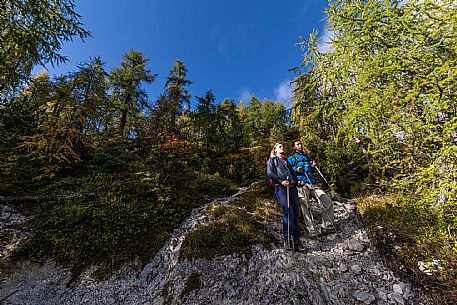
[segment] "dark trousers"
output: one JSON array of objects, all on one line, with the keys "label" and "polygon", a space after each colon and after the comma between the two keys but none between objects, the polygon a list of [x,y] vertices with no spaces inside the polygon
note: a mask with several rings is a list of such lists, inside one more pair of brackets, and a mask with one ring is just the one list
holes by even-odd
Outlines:
[{"label": "dark trousers", "polygon": [[299,241],[299,217],[298,196],[297,187],[289,187],[289,203],[290,209],[288,209],[287,194],[287,188],[281,185],[275,185],[275,191],[276,197],[281,206],[283,213],[283,228],[284,240],[287,241],[289,232],[289,220],[290,222],[290,229],[291,239],[296,242]]}]

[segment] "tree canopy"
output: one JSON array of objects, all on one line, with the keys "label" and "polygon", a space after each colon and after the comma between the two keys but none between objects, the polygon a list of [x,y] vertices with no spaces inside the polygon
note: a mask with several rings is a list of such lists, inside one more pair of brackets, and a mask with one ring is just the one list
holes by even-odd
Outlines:
[{"label": "tree canopy", "polygon": [[[296,79],[296,121],[305,135],[324,149],[336,168],[338,163],[350,158],[354,164],[350,166],[365,169],[367,182],[380,183],[419,195],[428,204],[440,204],[454,202],[456,195],[456,122],[457,107],[455,94],[457,69],[455,59],[457,54],[455,33],[457,16],[454,1],[411,1],[407,2],[384,0],[380,1],[333,1],[328,8],[328,28],[333,34],[328,52],[321,54],[315,32],[301,43],[305,50],[302,72]],[[339,172],[351,170],[346,167]]]},{"label": "tree canopy", "polygon": [[18,0],[1,0],[0,5],[0,23],[1,27],[0,36],[0,98],[16,89],[18,84],[27,80],[34,66],[38,64],[44,65],[48,63],[57,64],[67,61],[66,57],[59,53],[63,42],[72,40],[75,35],[83,39],[91,34],[82,27],[81,16],[74,11],[74,0],[40,1]]}]

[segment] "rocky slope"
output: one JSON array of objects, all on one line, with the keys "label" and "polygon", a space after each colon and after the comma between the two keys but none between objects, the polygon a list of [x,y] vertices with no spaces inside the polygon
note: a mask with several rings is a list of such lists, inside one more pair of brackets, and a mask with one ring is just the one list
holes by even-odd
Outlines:
[{"label": "rocky slope", "polygon": [[[418,289],[396,277],[392,271],[386,268],[354,213],[354,206],[351,202],[335,204],[335,213],[339,233],[324,237],[319,240],[302,239],[306,251],[299,253],[284,250],[278,245],[269,250],[257,245],[252,247],[252,257],[236,254],[209,259],[198,259],[179,261],[179,251],[186,234],[201,224],[208,223],[207,208],[213,204],[231,205],[246,189],[242,189],[239,193],[227,198],[216,200],[193,211],[192,215],[173,232],[173,236],[149,263],[143,267],[134,263],[125,267],[114,276],[104,282],[95,282],[89,277],[90,269],[68,287],[71,277],[70,272],[50,261],[43,264],[25,262],[16,272],[0,275],[0,304],[314,304],[433,304]],[[11,208],[2,206],[0,229],[5,230],[13,224],[27,220]],[[12,229],[8,229],[7,243],[1,243],[1,252],[4,257],[11,246],[19,237]],[[266,225],[279,242],[281,238],[280,218]],[[275,202],[267,200],[263,204],[273,206]]]}]

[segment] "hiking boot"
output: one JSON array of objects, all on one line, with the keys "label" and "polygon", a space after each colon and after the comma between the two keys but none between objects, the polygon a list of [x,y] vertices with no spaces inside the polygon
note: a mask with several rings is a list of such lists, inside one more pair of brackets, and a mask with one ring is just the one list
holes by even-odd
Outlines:
[{"label": "hiking boot", "polygon": [[318,239],[319,235],[314,232],[309,234],[308,235],[309,238],[314,240]]},{"label": "hiking boot", "polygon": [[290,245],[289,245],[288,241],[284,241],[283,246],[285,250],[292,250],[292,246]]},{"label": "hiking boot", "polygon": [[327,229],[322,229],[320,233],[319,232],[318,237],[321,237],[336,233],[336,230],[333,228],[325,228]]},{"label": "hiking boot", "polygon": [[293,251],[296,252],[302,252],[304,250],[303,246],[300,241],[294,241],[293,246]]}]

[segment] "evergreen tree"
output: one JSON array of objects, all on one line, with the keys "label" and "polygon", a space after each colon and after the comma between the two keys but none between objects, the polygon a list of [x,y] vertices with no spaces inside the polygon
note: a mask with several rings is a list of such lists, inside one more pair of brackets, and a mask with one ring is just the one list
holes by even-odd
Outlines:
[{"label": "evergreen tree", "polygon": [[286,112],[282,103],[275,102],[265,99],[263,102],[254,96],[252,96],[248,105],[244,110],[244,118],[243,123],[246,134],[245,136],[248,140],[251,146],[255,146],[262,145],[269,138],[271,129],[275,126],[285,125],[286,119]]},{"label": "evergreen tree", "polygon": [[147,95],[145,91],[140,87],[143,82],[152,83],[156,76],[152,74],[145,68],[148,61],[140,51],[131,50],[124,55],[120,67],[112,70],[110,74],[111,87],[114,89],[111,96],[113,105],[117,112],[117,128],[120,135],[124,137],[129,137],[133,133],[137,132],[132,127],[137,119],[141,118],[141,112],[148,106]]},{"label": "evergreen tree", "polygon": [[11,0],[7,1],[0,1],[0,25],[1,29],[0,38],[0,101],[13,91],[19,83],[27,80],[34,65],[50,63],[54,65],[66,61],[65,57],[59,54],[63,42],[71,40],[73,36],[79,36],[82,40],[90,35],[82,26],[79,15],[74,10],[74,1],[70,0],[42,1]]},{"label": "evergreen tree", "polygon": [[224,99],[224,101],[218,105],[216,110],[217,116],[217,136],[219,145],[218,146],[218,153],[223,154],[235,153],[239,152],[242,146],[243,134],[243,128],[239,112],[236,104],[232,101],[228,99]]},{"label": "evergreen tree", "polygon": [[196,130],[197,140],[202,143],[205,150],[205,157],[211,157],[217,139],[216,132],[217,123],[216,112],[215,99],[214,95],[211,90],[207,91],[203,97],[197,97],[198,103],[196,112],[193,114]]},{"label": "evergreen tree", "polygon": [[[305,135],[309,134],[308,130],[316,130],[329,159],[340,164],[351,164],[354,171],[368,170],[370,181],[398,186],[403,190],[419,194],[423,200],[429,204],[452,202],[456,197],[454,184],[457,174],[454,164],[457,149],[455,138],[457,108],[455,94],[457,69],[455,59],[457,55],[455,30],[457,13],[454,1],[413,1],[405,2],[392,0],[374,1],[341,1],[333,1],[327,10],[329,30],[335,34],[332,39],[330,52],[319,53],[315,34],[302,44],[306,47],[302,73],[297,79],[296,102],[300,112],[299,122]],[[348,163],[347,151],[358,151]]]},{"label": "evergreen tree", "polygon": [[168,100],[171,121],[170,122],[172,129],[175,129],[175,125],[178,118],[186,109],[190,111],[190,101],[191,95],[185,87],[193,83],[186,78],[188,71],[183,62],[179,60],[176,60],[171,70],[166,82],[165,87],[166,87],[165,94]]},{"label": "evergreen tree", "polygon": [[38,84],[28,89],[25,93],[31,97],[39,107],[38,111],[45,113],[44,119],[39,125],[36,133],[24,136],[21,146],[28,152],[28,157],[41,162],[42,172],[37,178],[52,176],[65,169],[70,169],[89,158],[89,149],[93,147],[95,134],[99,131],[102,115],[100,111],[106,99],[106,74],[100,59],[96,58],[91,63],[79,65],[79,70],[57,78],[51,85],[47,92],[43,93],[43,85]]}]

